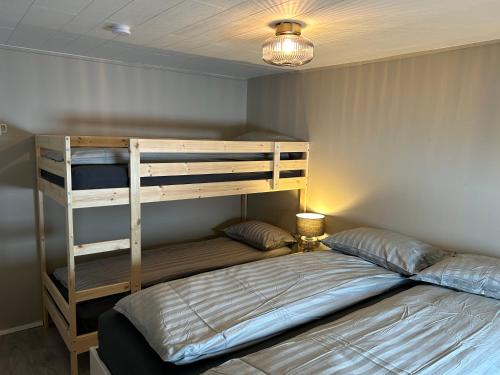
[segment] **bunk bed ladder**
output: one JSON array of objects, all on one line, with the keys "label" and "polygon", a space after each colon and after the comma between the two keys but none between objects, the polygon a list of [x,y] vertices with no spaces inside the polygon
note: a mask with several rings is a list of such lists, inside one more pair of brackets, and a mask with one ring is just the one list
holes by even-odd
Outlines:
[{"label": "bunk bed ladder", "polygon": [[[42,306],[44,327],[49,325],[49,316],[59,332],[70,352],[70,375],[78,375],[78,354],[86,352],[89,347],[97,345],[97,332],[79,335],[77,331],[76,308],[77,304],[84,301],[129,291],[134,292],[139,291],[141,287],[141,226],[140,179],[137,175],[139,170],[140,156],[137,144],[130,143],[130,185],[129,192],[131,221],[130,228],[130,238],[83,244],[75,244],[73,214],[74,209],[81,208],[73,206],[73,197],[71,167],[71,138],[62,136],[36,136],[37,189],[38,246],[40,256],[43,292],[42,297]],[[44,218],[44,193],[63,206],[65,211],[66,233],[67,265],[68,274],[67,285],[68,295],[66,300],[61,294],[47,272]],[[131,263],[130,281],[126,281],[82,290],[76,290],[75,269],[75,258],[83,256],[121,251],[130,249]],[[64,178],[64,189],[41,178],[40,169],[45,170]],[[41,157],[41,148],[63,152],[64,162],[57,162]],[[79,137],[78,142],[82,142],[83,138]]]}]

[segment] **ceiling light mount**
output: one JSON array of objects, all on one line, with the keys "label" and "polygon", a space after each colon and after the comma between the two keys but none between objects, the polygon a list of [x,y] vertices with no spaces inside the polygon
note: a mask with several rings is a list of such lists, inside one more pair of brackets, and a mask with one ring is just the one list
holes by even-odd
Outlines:
[{"label": "ceiling light mount", "polygon": [[313,59],[314,47],[313,43],[309,40],[301,35],[304,24],[299,21],[292,21],[285,20],[273,22],[270,26],[275,28],[275,35],[265,41],[262,47],[263,51],[262,59],[267,63],[278,66],[300,66],[308,63]]}]

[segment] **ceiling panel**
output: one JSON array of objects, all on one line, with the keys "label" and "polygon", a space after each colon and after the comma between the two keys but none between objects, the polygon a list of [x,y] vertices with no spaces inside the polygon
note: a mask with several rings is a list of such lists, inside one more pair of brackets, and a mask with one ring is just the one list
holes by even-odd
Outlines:
[{"label": "ceiling panel", "polygon": [[[0,44],[25,47],[169,68],[191,69],[221,75],[225,68],[228,76],[247,77],[280,71],[261,62],[261,43],[274,33],[268,23],[281,19],[297,19],[306,23],[304,34],[316,44],[314,61],[300,69],[322,67],[492,40],[500,39],[500,1],[495,0],[252,0],[0,0]],[[132,35],[128,37],[116,36],[103,28],[110,22],[122,22],[131,25]]]}]

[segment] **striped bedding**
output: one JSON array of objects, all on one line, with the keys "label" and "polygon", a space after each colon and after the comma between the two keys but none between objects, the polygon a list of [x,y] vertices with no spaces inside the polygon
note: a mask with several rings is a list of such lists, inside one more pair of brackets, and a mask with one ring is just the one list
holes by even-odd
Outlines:
[{"label": "striped bedding", "polygon": [[180,364],[188,363],[244,347],[296,326],[336,311],[405,283],[406,279],[400,275],[358,258],[331,251],[294,254],[232,267],[158,285],[126,297],[118,302],[115,309],[126,316],[142,334],[151,346],[164,361]]},{"label": "striped bedding", "polygon": [[[214,239],[167,246],[142,252],[142,283],[146,286],[169,280],[185,277],[193,274],[258,260],[289,254],[291,250],[287,247],[280,248],[269,251],[262,251],[237,241],[224,237]],[[82,290],[108,284],[126,281],[130,280],[130,256],[128,254],[76,264],[76,290]],[[54,270],[54,277],[67,289],[67,267],[62,267]]]},{"label": "striped bedding", "polygon": [[372,374],[475,374],[500,374],[500,301],[484,297],[434,286],[420,285],[364,309],[352,313],[339,320],[317,328],[277,345],[238,359],[231,360],[204,373],[208,375],[237,374],[242,375],[259,374]]}]

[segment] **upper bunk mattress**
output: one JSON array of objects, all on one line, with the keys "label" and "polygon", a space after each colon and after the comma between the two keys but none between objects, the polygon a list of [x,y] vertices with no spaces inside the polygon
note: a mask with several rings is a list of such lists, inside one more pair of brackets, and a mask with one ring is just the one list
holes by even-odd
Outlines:
[{"label": "upper bunk mattress", "polygon": [[376,304],[348,315],[337,321],[322,326],[272,347],[226,363],[206,372],[207,375],[258,374],[280,375],[285,374],[432,374],[500,374],[500,301],[493,299],[434,286],[420,285]]},{"label": "upper bunk mattress", "polygon": [[118,302],[115,309],[126,316],[143,335],[150,345],[164,361],[180,364],[189,363],[248,346],[289,329],[326,315],[406,283],[407,279],[395,273],[358,258],[331,251],[294,254],[232,267],[158,285],[128,296]]},{"label": "upper bunk mattress", "polygon": [[[129,187],[129,170],[128,165],[101,164],[103,165],[76,165],[71,167],[72,177],[72,190],[78,190],[93,189],[116,188]],[[213,182],[224,182],[244,180],[272,179],[272,172],[257,172],[255,173],[239,173],[177,176],[147,177],[141,177],[141,186],[177,185],[182,184],[189,184]],[[64,178],[43,170],[41,172],[42,178],[59,186],[64,187]],[[301,177],[301,171],[282,171],[279,178]]]}]

